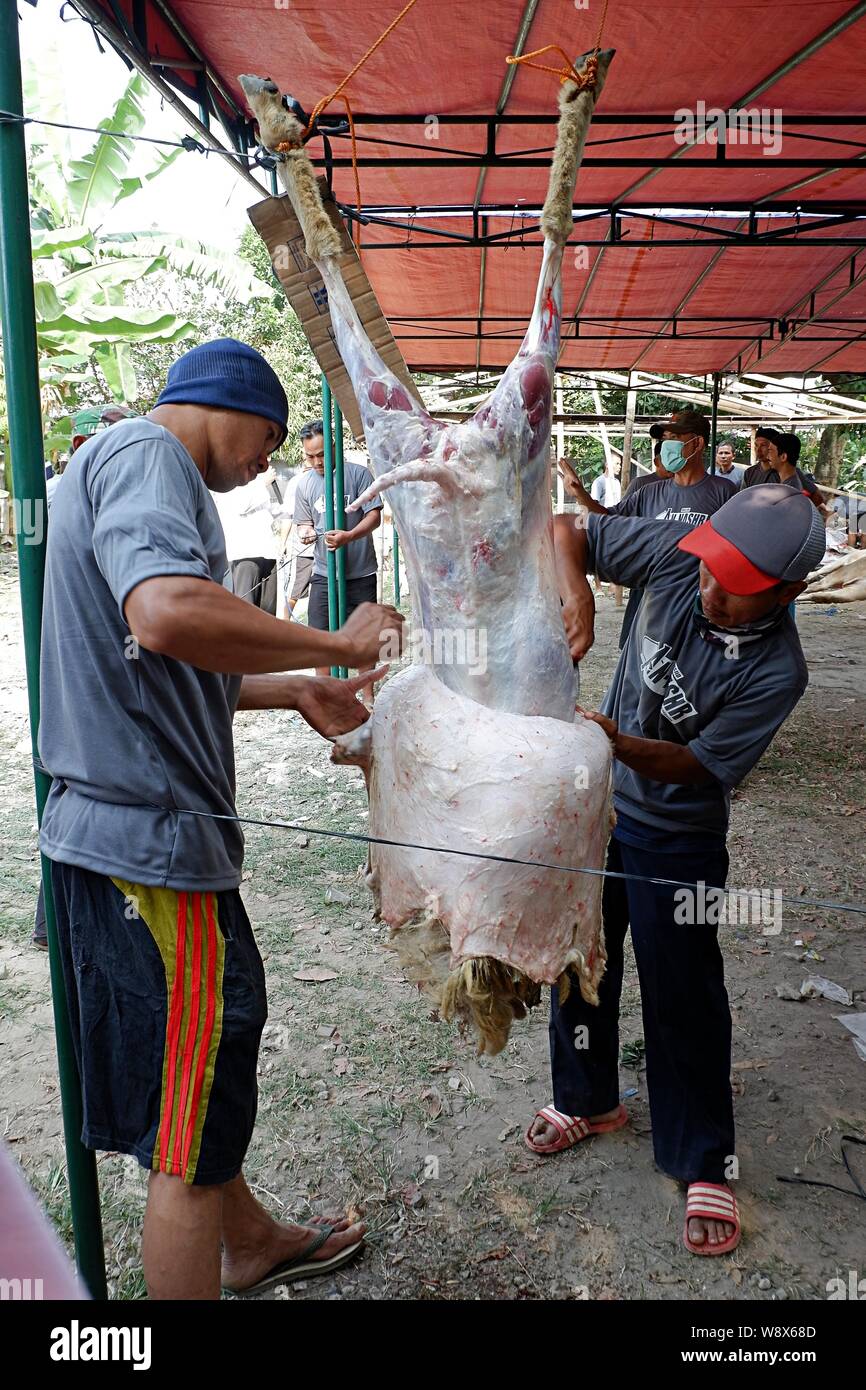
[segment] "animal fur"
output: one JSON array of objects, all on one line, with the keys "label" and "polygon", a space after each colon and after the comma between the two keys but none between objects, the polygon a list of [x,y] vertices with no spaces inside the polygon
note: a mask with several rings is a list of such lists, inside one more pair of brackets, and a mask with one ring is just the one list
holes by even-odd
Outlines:
[{"label": "animal fur", "polygon": [[262,145],[280,158],[279,175],[305,236],[305,252],[311,261],[339,256],[341,249],[340,236],[324,210],[315,171],[302,143],[304,131],[299,119],[283,106],[279,89],[271,80],[249,75],[240,75],[239,80],[258,124]]},{"label": "animal fur", "polygon": [[[603,88],[614,50],[606,50],[598,54],[597,73],[594,88],[580,88],[572,80],[562,84],[559,95],[560,118],[557,129],[557,137],[541,224],[543,235],[564,246],[573,232],[572,206],[576,177],[593,111]],[[588,52],[575,60],[574,67],[579,72],[591,56]]]}]

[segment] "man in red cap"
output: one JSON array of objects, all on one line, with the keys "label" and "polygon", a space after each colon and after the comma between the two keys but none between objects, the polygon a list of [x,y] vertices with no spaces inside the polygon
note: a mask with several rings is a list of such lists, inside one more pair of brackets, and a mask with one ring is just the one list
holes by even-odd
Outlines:
[{"label": "man in red cap", "polygon": [[689,1186],[683,1241],[696,1254],[723,1254],[739,1241],[739,1216],[729,1181],[737,1176],[730,1074],[731,1022],[717,933],[722,897],[705,889],[724,889],[728,868],[726,841],[731,791],[755,765],[806,688],[808,673],[788,606],[824,553],[824,523],[806,497],[790,488],[765,485],[736,494],[703,525],[616,516],[556,517],[555,543],[564,622],[573,659],[583,658],[593,642],[594,606],[586,575],[644,589],[644,597],[600,713],[591,715],[614,743],[614,827],[606,867],[616,875],[605,882],[603,905],[607,966],[596,1007],[585,1003],[575,988],[563,1002],[553,987],[550,1032],[554,1103],[538,1113],[526,1135],[534,1152],[554,1153],[589,1135],[618,1128],[626,1122],[618,1087],[618,1020],[625,934],[630,925],[640,983],[654,1152],[659,1168]]}]

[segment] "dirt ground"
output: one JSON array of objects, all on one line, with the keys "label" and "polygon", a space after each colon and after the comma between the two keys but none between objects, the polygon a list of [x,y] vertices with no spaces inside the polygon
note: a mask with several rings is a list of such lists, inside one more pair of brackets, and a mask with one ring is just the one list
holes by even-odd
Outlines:
[{"label": "dirt ground", "polygon": [[[826,1298],[828,1280],[866,1269],[866,1207],[840,1192],[779,1183],[780,1174],[848,1184],[840,1156],[840,1135],[866,1135],[866,1066],[836,1015],[866,1008],[866,917],[786,906],[781,935],[764,937],[760,924],[722,928],[734,1022],[734,1076],[744,1240],[732,1258],[695,1260],[681,1246],[683,1193],[654,1167],[642,1056],[642,1023],[633,960],[627,966],[622,1025],[621,1087],[632,1119],[629,1128],[544,1161],[526,1151],[521,1136],[535,1110],[550,1101],[545,1011],[516,1026],[506,1051],[492,1059],[477,1059],[472,1042],[432,1017],[430,1006],[401,977],[357,872],[363,853],[359,845],[275,829],[249,828],[244,893],[269,975],[270,1014],[261,1055],[259,1118],[247,1168],[252,1187],[273,1212],[289,1218],[351,1204],[363,1209],[372,1229],[364,1259],[333,1275],[262,1295],[289,1299],[731,1299]],[[836,608],[798,605],[798,620],[811,674],[810,690],[734,800],[730,883],[852,903],[866,902],[863,844],[866,821],[866,603]],[[13,556],[0,556],[0,728],[4,785],[0,874],[0,1130],[67,1242],[70,1230],[46,957],[29,946],[38,873],[16,575]],[[358,770],[332,767],[326,745],[293,713],[241,713],[236,728],[240,813],[332,828],[364,829],[365,797]],[[138,1240],[146,1179],[132,1159],[99,1157],[110,1290],[118,1298],[143,1297]],[[595,648],[583,668],[583,702],[596,705],[614,666],[620,612],[603,597]],[[798,1002],[777,997],[777,986],[798,986],[811,973],[826,976],[852,993],[853,1009],[817,997]],[[317,984],[294,978],[313,966],[334,976]],[[853,1150],[852,1161],[866,1179],[866,1151]]]}]

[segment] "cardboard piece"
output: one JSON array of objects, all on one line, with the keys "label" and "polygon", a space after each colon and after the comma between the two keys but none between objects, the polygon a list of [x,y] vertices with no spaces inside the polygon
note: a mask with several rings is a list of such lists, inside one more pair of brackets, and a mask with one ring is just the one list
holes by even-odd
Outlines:
[{"label": "cardboard piece", "polygon": [[[267,198],[249,208],[248,216],[266,245],[275,271],[290,303],[300,320],[315,356],[354,436],[363,439],[361,419],[351,382],[335,343],[325,287],[315,266],[305,255],[303,232],[286,194]],[[342,247],[340,266],[345,283],[366,332],[385,363],[416,400],[423,404],[420,394],[377,301],[344,222],[324,180],[319,180],[325,211],[340,234]]]}]

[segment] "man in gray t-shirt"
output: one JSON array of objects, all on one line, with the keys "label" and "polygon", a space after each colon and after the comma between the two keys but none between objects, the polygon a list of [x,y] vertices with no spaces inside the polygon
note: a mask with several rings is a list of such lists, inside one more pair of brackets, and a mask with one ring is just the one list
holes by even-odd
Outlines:
[{"label": "man in gray t-shirt", "polygon": [[[682,411],[653,428],[663,436],[658,442],[663,477],[628,492],[612,513],[622,516],[638,516],[683,523],[693,528],[701,525],[734,495],[737,486],[729,479],[709,473],[704,468],[704,451],[709,435],[709,422],[700,413]],[[631,586],[618,644],[623,649],[641,602],[642,592],[639,586]],[[665,440],[677,440],[687,457],[675,472],[666,471],[664,464]]]},{"label": "man in gray t-shirt", "polygon": [[232,721],[236,709],[295,708],[324,737],[355,729],[367,718],[356,692],[382,671],[344,682],[294,675],[313,664],[372,664],[385,634],[402,624],[395,610],[373,604],[360,608],[339,632],[325,633],[278,620],[230,593],[224,536],[211,492],[229,492],[262,474],[286,433],[287,400],[277,377],[259,353],[230,338],[194,347],[174,363],[156,407],[147,418],[125,421],[90,439],[73,455],[54,502],[48,537],[42,636],[40,756],[52,778],[39,843],[49,859],[59,953],[83,1098],[82,1142],[89,1148],[130,1154],[150,1172],[143,1253],[147,1290],[155,1298],[219,1299],[221,1283],[241,1291],[307,1260],[341,1263],[360,1249],[363,1225],[308,1226],[278,1223],[256,1202],[243,1180],[242,1165],[255,1121],[257,1058],[267,1008],[263,965],[240,895],[244,837],[236,817]]},{"label": "man in gray t-shirt", "polygon": [[739,1242],[739,1217],[729,1181],[735,1147],[730,1080],[731,1023],[717,930],[728,866],[725,840],[731,791],[754,766],[806,688],[807,668],[787,605],[805,586],[805,577],[823,552],[823,523],[806,499],[788,489],[768,487],[739,492],[698,529],[672,521],[590,516],[584,530],[569,516],[555,518],[555,543],[565,626],[573,659],[581,659],[592,644],[594,609],[586,574],[644,589],[644,598],[600,714],[588,715],[606,731],[613,745],[616,824],[610,841],[603,906],[607,966],[594,1007],[574,988],[565,1000],[552,988],[551,1051],[554,1103],[536,1115],[526,1140],[537,1153],[557,1152],[589,1134],[620,1128],[626,1121],[618,1089],[618,1021],[625,933],[630,927],[640,984],[655,1162],[665,1173],[689,1185],[683,1242],[694,1253],[725,1254]]},{"label": "man in gray t-shirt", "polygon": [[[329,627],[327,559],[329,553],[345,551],[345,586],[346,612],[349,617],[360,603],[375,601],[377,589],[377,560],[372,534],[380,525],[383,506],[381,498],[376,497],[356,510],[352,505],[373,482],[371,471],[347,459],[344,464],[344,491],[345,523],[342,528],[327,529],[324,472],[324,426],[321,420],[308,422],[300,431],[302,446],[310,468],[300,481],[296,492],[294,517],[300,538],[315,539],[315,558],[309,598],[308,621],[310,627],[326,631]],[[369,701],[373,695],[371,686],[361,694]],[[316,667],[318,675],[327,675],[327,669]]]}]

